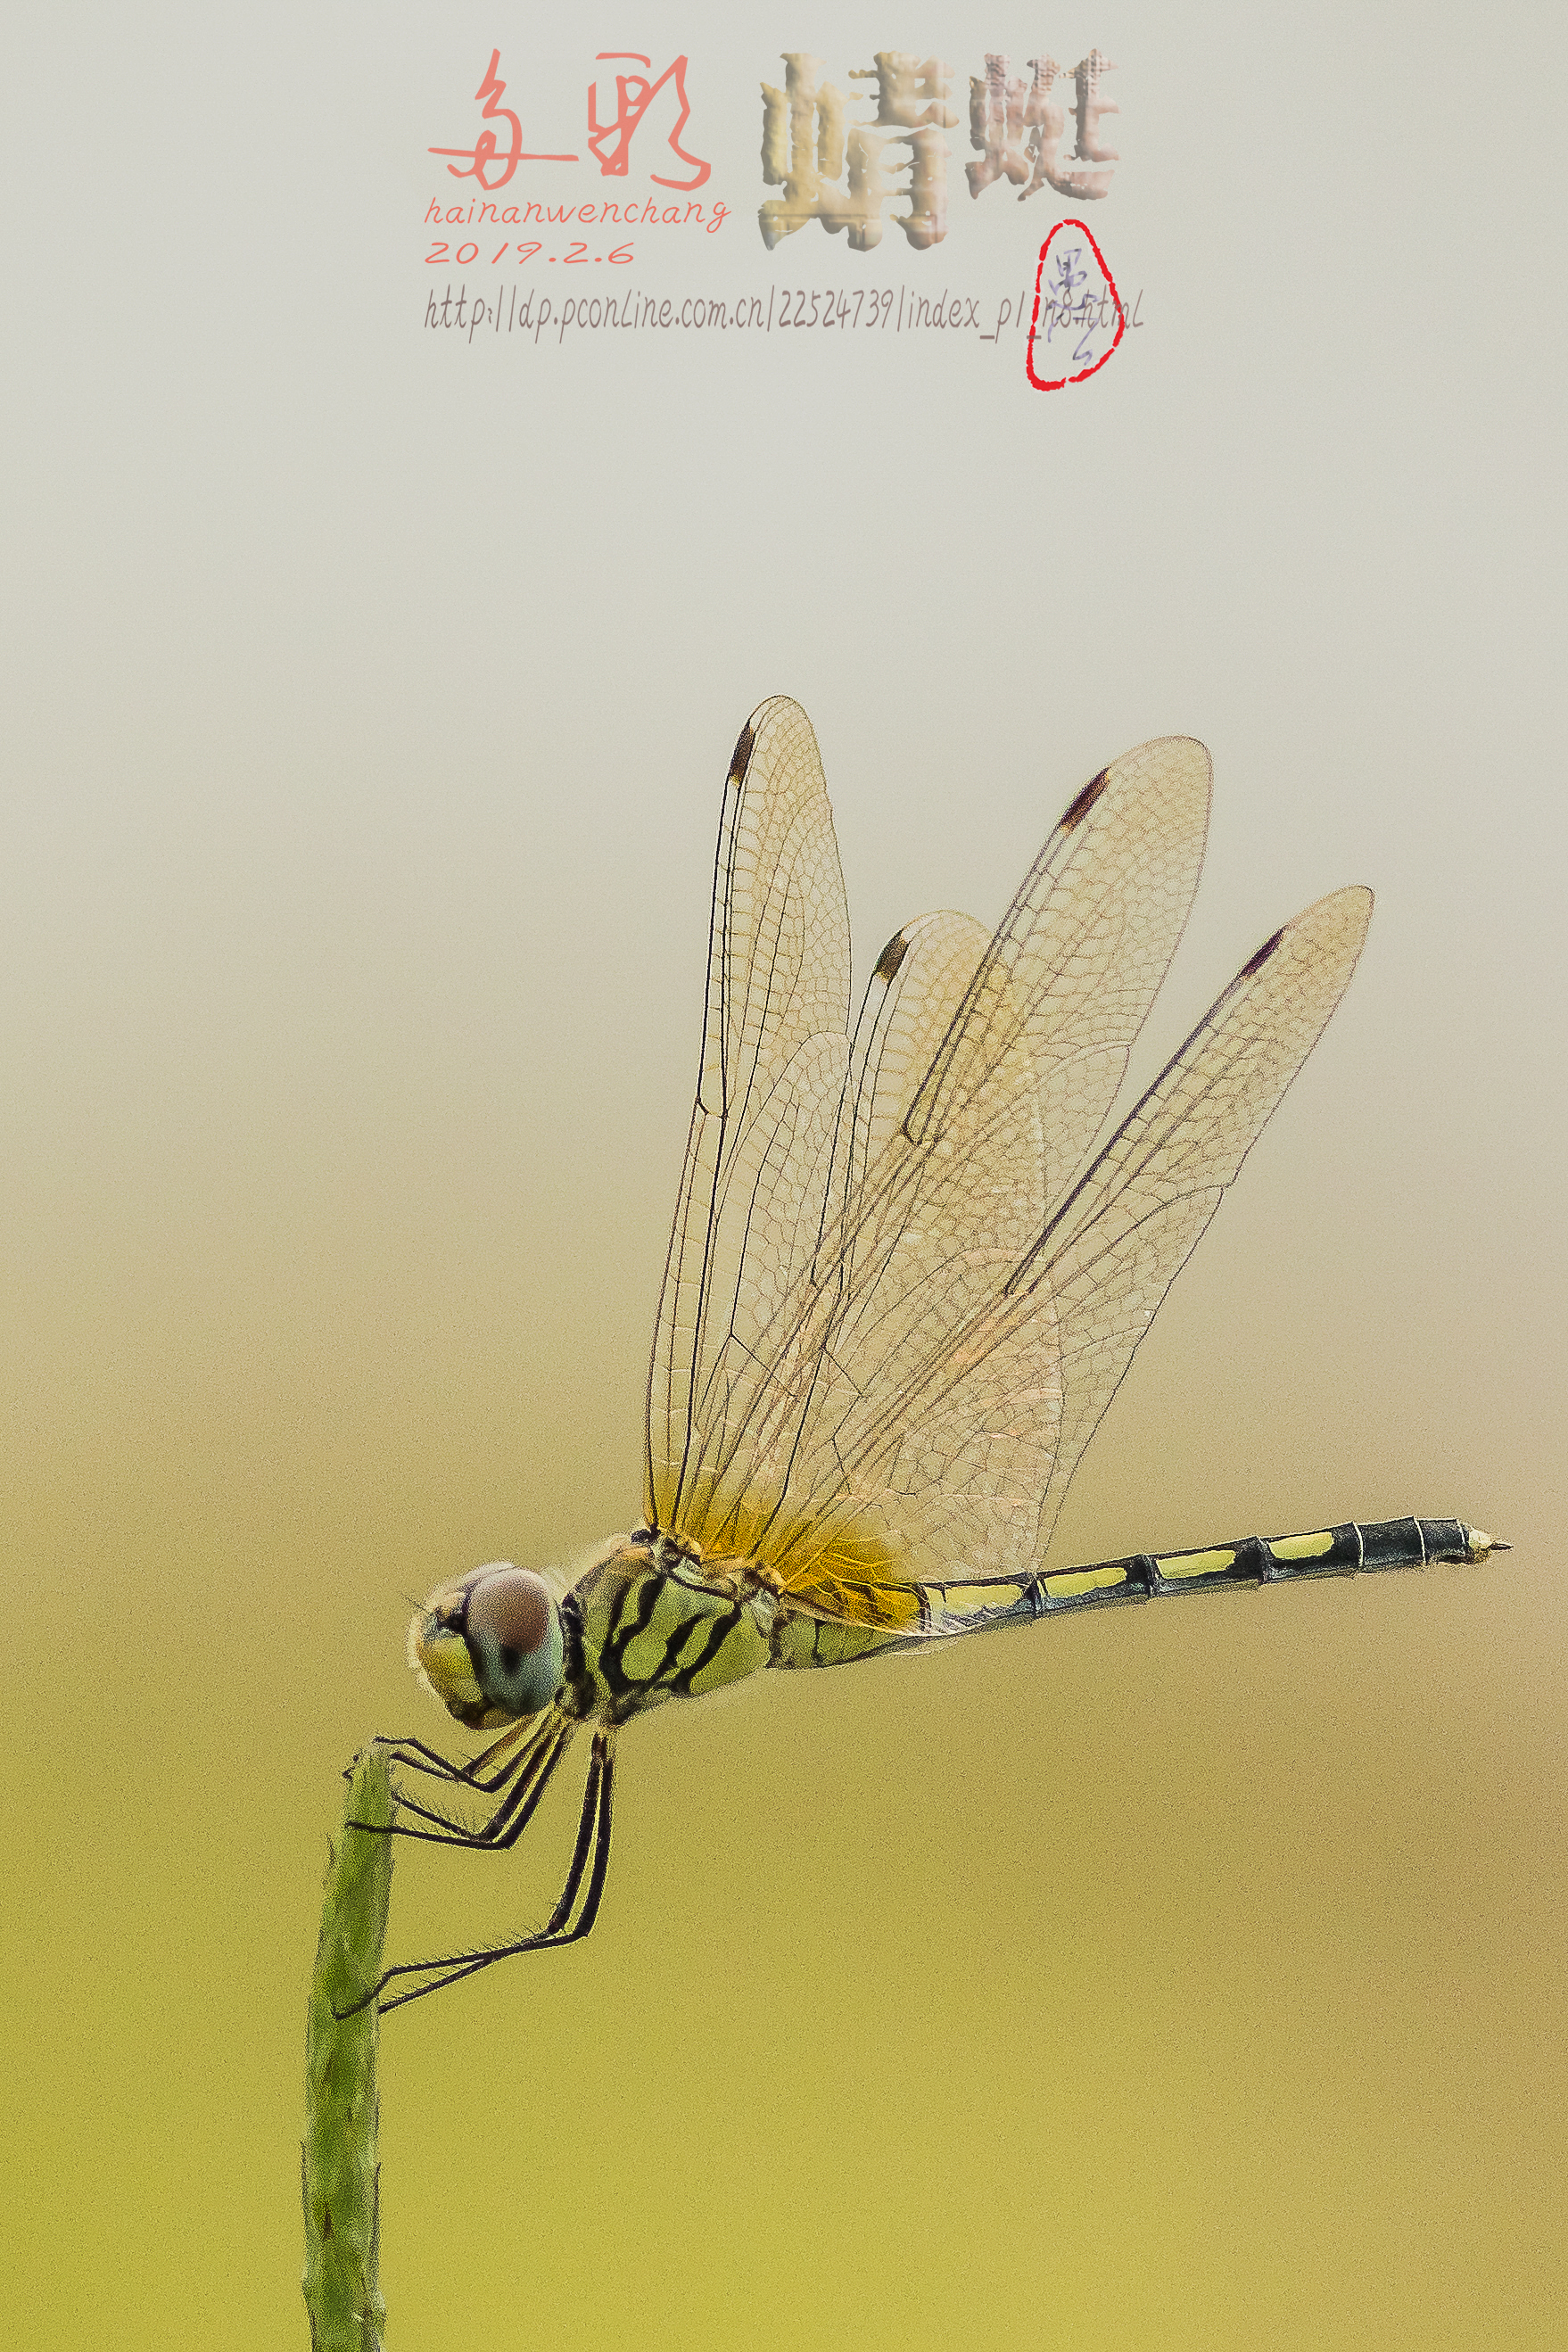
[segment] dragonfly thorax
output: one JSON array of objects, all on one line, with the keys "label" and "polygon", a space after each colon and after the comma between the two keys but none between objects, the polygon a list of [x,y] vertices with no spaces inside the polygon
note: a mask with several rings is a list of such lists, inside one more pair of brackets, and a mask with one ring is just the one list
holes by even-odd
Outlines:
[{"label": "dragonfly thorax", "polygon": [[494,1728],[542,1712],[562,1692],[566,1645],[560,1606],[552,1586],[537,1572],[500,1561],[479,1569],[458,1582],[438,1588],[414,1616],[409,1633],[409,1664],[458,1720],[473,1729]]},{"label": "dragonfly thorax", "polygon": [[674,1697],[698,1697],[771,1664],[771,1638],[779,1604],[771,1580],[748,1559],[702,1558],[681,1539],[644,1528],[609,1543],[565,1599],[569,1650],[563,1707],[581,1718],[617,1724]]}]

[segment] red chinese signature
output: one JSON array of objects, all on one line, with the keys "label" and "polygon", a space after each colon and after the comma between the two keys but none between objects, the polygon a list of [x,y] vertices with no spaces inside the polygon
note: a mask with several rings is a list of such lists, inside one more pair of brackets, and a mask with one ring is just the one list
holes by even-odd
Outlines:
[{"label": "red chinese signature", "polygon": [[[667,142],[676,156],[692,170],[692,177],[678,180],[649,173],[655,184],[687,193],[702,186],[710,176],[711,165],[686,151],[679,142],[691,113],[684,85],[688,58],[682,54],[655,81],[639,73],[616,77],[616,104],[614,119],[602,124],[598,119],[596,83],[588,85],[588,145],[605,176],[626,176],[632,139],[655,97],[672,81],[680,111]],[[520,115],[500,102],[508,87],[498,72],[500,51],[495,49],[475,99],[482,104],[484,122],[508,125],[508,143],[504,148],[495,129],[482,129],[471,147],[433,146],[429,153],[460,159],[447,164],[454,178],[473,177],[487,193],[505,187],[522,161],[574,162],[578,154],[524,150]],[[651,60],[639,53],[599,52],[595,62],[626,61],[651,68]]]},{"label": "red chinese signature", "polygon": [[[500,48],[494,51],[475,100],[484,101],[483,119],[487,121],[502,121],[510,126],[510,145],[503,155],[500,151],[497,134],[489,129],[479,132],[473,148],[433,147],[426,151],[436,155],[466,157],[467,168],[461,170],[456,163],[447,165],[451,175],[458,178],[473,176],[487,192],[507,185],[521,161],[577,161],[576,154],[527,152],[521,148],[522,133],[520,119],[514,111],[499,104],[508,86],[498,75]],[[497,162],[501,165],[499,177],[492,179],[486,175]]]},{"label": "red chinese signature", "polygon": [[[711,165],[688,153],[679,142],[691,111],[683,83],[688,58],[681,55],[652,83],[643,75],[616,76],[616,115],[611,122],[602,125],[597,121],[595,84],[588,85],[589,147],[600,163],[603,176],[626,175],[632,136],[653,98],[672,78],[680,105],[679,116],[668,137],[668,145],[680,161],[695,167],[693,177],[678,181],[649,173],[654,184],[688,193],[706,184]],[[639,53],[599,53],[595,61],[630,61],[651,68],[651,60]]]}]

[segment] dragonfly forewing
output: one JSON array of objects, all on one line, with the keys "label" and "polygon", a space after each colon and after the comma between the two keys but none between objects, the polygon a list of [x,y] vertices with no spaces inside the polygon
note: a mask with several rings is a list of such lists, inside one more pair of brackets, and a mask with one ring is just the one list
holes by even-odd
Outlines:
[{"label": "dragonfly forewing", "polygon": [[[959,1561],[995,1570],[1032,1559],[1056,1457],[1061,1390],[1054,1323],[1044,1300],[1025,1313],[1000,1305],[1023,1257],[1101,1125],[1186,918],[1202,856],[1209,799],[1208,755],[1186,738],[1163,739],[1112,763],[1070,804],[992,938],[963,916],[942,915],[906,928],[878,961],[847,1065],[839,1065],[825,1032],[802,1042],[793,961],[775,992],[771,962],[760,986],[757,953],[789,928],[733,877],[763,869],[737,845],[752,837],[783,845],[765,866],[770,910],[810,896],[785,870],[792,841],[813,874],[824,859],[816,747],[773,703],[743,731],[730,781],[716,877],[708,1044],[650,1382],[650,1455],[667,1465],[650,1483],[650,1517],[705,1549],[753,1553],[794,1592],[879,1564],[897,1578]],[[684,1268],[701,1267],[683,1433],[674,1427]],[[729,1003],[767,1007],[728,1060]],[[774,800],[814,814],[792,832],[770,814]],[[749,1095],[739,1129],[727,1107],[742,1080]]]}]

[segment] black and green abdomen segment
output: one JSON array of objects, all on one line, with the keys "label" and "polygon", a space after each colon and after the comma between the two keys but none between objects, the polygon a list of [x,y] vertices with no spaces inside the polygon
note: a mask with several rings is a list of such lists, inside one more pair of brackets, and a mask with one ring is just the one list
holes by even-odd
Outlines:
[{"label": "black and green abdomen segment", "polygon": [[908,1633],[818,1623],[799,1617],[781,1621],[773,1635],[772,1664],[794,1666],[834,1665],[959,1635],[1031,1622],[1068,1612],[1235,1586],[1254,1586],[1308,1578],[1426,1566],[1432,1562],[1474,1563],[1498,1548],[1490,1537],[1458,1519],[1409,1517],[1385,1522],[1349,1523],[1306,1533],[1272,1538],[1250,1537],[1195,1550],[1159,1555],[1145,1553],[1058,1571],[1039,1570],[1011,1578],[963,1579],[919,1582],[920,1622]]},{"label": "black and green abdomen segment", "polygon": [[1255,1585],[1301,1578],[1420,1567],[1432,1562],[1470,1563],[1485,1558],[1493,1547],[1491,1539],[1458,1519],[1412,1517],[1384,1522],[1349,1523],[1304,1534],[1272,1538],[1248,1537],[1225,1545],[1166,1555],[1142,1554],[1081,1570],[1039,1576],[1038,1615],[1113,1599],[1145,1599],[1228,1585]]},{"label": "black and green abdomen segment", "polygon": [[1251,1537],[1200,1549],[1158,1555],[1145,1553],[1057,1572],[1042,1571],[1013,1582],[961,1582],[924,1585],[931,1633],[954,1633],[993,1622],[1020,1622],[1083,1608],[1241,1585],[1258,1585],[1303,1578],[1420,1567],[1435,1561],[1467,1563],[1484,1559],[1494,1547],[1492,1538],[1457,1519],[1408,1517],[1386,1522],[1350,1523],[1306,1533],[1271,1538]]}]

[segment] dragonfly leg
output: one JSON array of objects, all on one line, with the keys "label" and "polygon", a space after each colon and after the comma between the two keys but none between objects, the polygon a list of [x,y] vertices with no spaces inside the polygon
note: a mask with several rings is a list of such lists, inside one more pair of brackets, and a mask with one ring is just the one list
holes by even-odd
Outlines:
[{"label": "dragonfly leg", "polygon": [[[512,1784],[485,1819],[476,1825],[418,1802],[401,1790],[396,1791],[399,1807],[430,1827],[420,1828],[398,1820],[380,1833],[478,1850],[504,1850],[513,1843],[531,1820],[555,1769],[574,1735],[574,1725],[553,1720],[512,1757],[504,1771],[494,1780],[477,1784],[489,1793],[506,1779]],[[369,1829],[369,1824],[350,1824]]]},{"label": "dragonfly leg", "polygon": [[[525,1750],[530,1741],[544,1738],[550,1725],[523,1723],[514,1723],[475,1758],[454,1760],[444,1756],[416,1737],[381,1737],[375,1743],[386,1748],[392,1761],[435,1778],[490,1793],[505,1785],[520,1767],[514,1752],[493,1777],[485,1778],[487,1768],[521,1744]],[[351,1778],[352,1769],[343,1775]]]},{"label": "dragonfly leg", "polygon": [[[612,1822],[614,1771],[613,1733],[602,1730],[595,1734],[574,1850],[562,1894],[543,1927],[534,1933],[494,1948],[425,1962],[393,1964],[357,2008],[377,1999],[382,2014],[456,1982],[509,1957],[537,1950],[561,1948],[582,1939],[591,1931],[598,1914],[607,1872]],[[386,1987],[396,1979],[422,1975],[429,1980],[384,1999]],[[573,1917],[586,1876],[587,1884],[581,1910]]]}]

